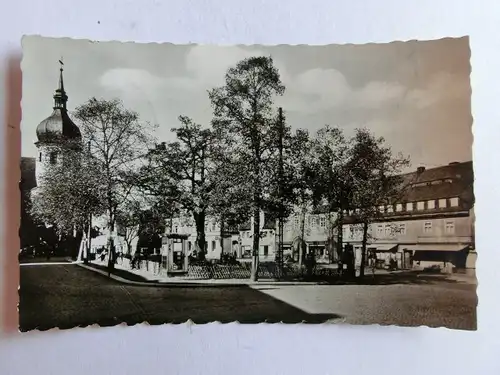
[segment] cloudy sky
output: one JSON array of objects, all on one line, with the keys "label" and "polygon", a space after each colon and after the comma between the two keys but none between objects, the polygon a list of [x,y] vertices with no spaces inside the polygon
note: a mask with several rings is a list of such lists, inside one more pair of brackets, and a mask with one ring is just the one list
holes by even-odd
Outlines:
[{"label": "cloudy sky", "polygon": [[159,124],[157,137],[164,142],[172,139],[171,128],[178,126],[178,115],[187,115],[197,122],[208,126],[212,113],[206,90],[223,84],[225,71],[243,58],[258,55],[272,55],[286,89],[285,96],[276,99],[276,104],[283,107],[290,125],[294,128],[306,128],[313,132],[326,124],[341,127],[350,135],[356,127],[367,127],[377,135],[385,137],[394,150],[403,152],[411,157],[412,169],[421,166],[433,167],[455,161],[472,160],[470,64],[470,50],[467,38],[420,42],[399,42],[387,44],[308,46],[237,46],[227,47],[194,45],[146,44],[107,42],[100,43],[81,40],[28,37],[23,39],[23,85],[22,156],[35,156],[36,125],[51,113],[53,102],[52,96],[57,86],[59,67],[58,60],[63,56],[65,85],[69,98],[68,107],[70,111],[93,96],[108,99],[118,97],[122,99],[125,106],[138,112],[143,120]]}]

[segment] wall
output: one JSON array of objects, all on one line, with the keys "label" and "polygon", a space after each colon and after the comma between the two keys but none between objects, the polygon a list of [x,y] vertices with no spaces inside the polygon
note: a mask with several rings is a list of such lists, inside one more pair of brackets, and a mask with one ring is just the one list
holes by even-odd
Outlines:
[{"label": "wall", "polygon": [[[372,223],[369,228],[369,242],[374,244],[381,243],[417,244],[434,243],[467,243],[471,242],[473,238],[470,217],[452,217],[448,218],[418,219],[401,221]],[[344,240],[348,242],[361,242],[362,238],[362,232],[357,225],[345,225],[343,229],[344,231]],[[446,232],[446,222],[453,223],[454,231]],[[431,223],[431,231],[425,231],[424,223]]]},{"label": "wall", "polygon": [[[205,235],[207,247],[206,259],[220,259],[222,250],[220,240],[220,225],[218,221],[207,217],[205,225]],[[197,236],[194,221],[189,217],[182,217],[172,219],[172,232],[177,233],[188,234],[188,250],[194,250]],[[232,243],[235,239],[234,234],[224,239],[224,251],[229,253],[233,251]],[[170,227],[168,227],[166,231],[170,231]],[[237,251],[237,247],[233,250]],[[238,240],[237,235],[235,240]]]},{"label": "wall", "polygon": [[[37,151],[35,171],[37,186],[41,186],[43,177],[47,170],[50,166],[50,154],[53,152],[60,152],[60,147],[56,145],[44,144],[37,144]],[[40,158],[40,152],[41,154],[41,161]]]},{"label": "wall", "polygon": [[[262,229],[261,232],[261,237],[259,243],[259,259],[264,260],[274,260],[275,256],[276,238],[274,229]],[[242,256],[245,258],[251,258],[251,251],[253,248],[253,230],[248,230],[240,232],[241,240]],[[267,245],[267,255],[265,251]]]}]

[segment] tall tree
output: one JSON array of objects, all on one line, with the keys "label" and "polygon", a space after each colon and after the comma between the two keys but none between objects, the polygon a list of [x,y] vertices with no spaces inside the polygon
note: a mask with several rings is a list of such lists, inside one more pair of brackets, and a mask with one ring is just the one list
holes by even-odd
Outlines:
[{"label": "tall tree", "polygon": [[401,176],[402,170],[410,165],[409,157],[404,157],[401,153],[394,155],[390,147],[386,145],[385,139],[381,137],[377,138],[368,129],[356,129],[349,152],[348,170],[353,181],[351,206],[354,219],[362,229],[362,245],[360,277],[363,277],[366,261],[366,249],[369,238],[369,228],[371,223],[381,218],[384,214],[378,207],[392,205],[400,200],[405,191],[404,180]]},{"label": "tall tree", "polygon": [[205,258],[206,248],[205,224],[210,202],[210,195],[212,188],[212,182],[209,175],[210,153],[213,136],[211,130],[204,128],[186,116],[180,116],[179,120],[182,126],[172,129],[176,136],[176,140],[169,143],[163,143],[149,152],[149,165],[145,168],[141,178],[142,184],[148,191],[152,192],[157,196],[163,195],[170,202],[164,206],[172,212],[176,211],[174,206],[192,215],[195,223],[197,235],[196,243],[197,253],[201,258]]},{"label": "tall tree", "polygon": [[350,203],[352,199],[352,180],[350,176],[348,164],[349,156],[349,141],[340,129],[327,125],[318,131],[313,142],[310,174],[310,179],[312,186],[312,198],[315,206],[326,204],[326,209],[329,214],[329,227],[331,228],[329,241],[333,242],[332,236],[336,231],[336,248],[337,258],[341,267],[341,262],[343,250],[343,236],[342,229],[344,221],[345,211],[349,209]]},{"label": "tall tree", "polygon": [[103,199],[105,193],[100,174],[101,169],[99,164],[86,153],[74,150],[61,151],[58,157],[58,162],[44,174],[43,182],[40,187],[33,191],[31,213],[41,222],[52,225],[58,230],[60,235],[70,233],[77,229],[80,237],[82,231],[90,224],[88,220],[90,215],[101,215],[104,211]]},{"label": "tall tree", "polygon": [[225,85],[209,91],[209,97],[213,106],[215,119],[214,126],[228,150],[234,152],[241,174],[248,176],[247,188],[251,198],[253,215],[253,247],[251,280],[258,280],[258,270],[260,234],[260,213],[265,207],[265,199],[271,176],[275,173],[273,169],[272,160],[276,155],[276,138],[278,133],[275,116],[273,112],[273,100],[276,95],[283,95],[285,88],[281,81],[278,70],[274,65],[271,57],[251,57],[241,61],[234,67],[228,69],[225,78]]},{"label": "tall tree", "polygon": [[291,139],[287,161],[287,170],[289,191],[288,198],[288,202],[296,202],[300,213],[300,230],[298,238],[299,250],[299,265],[303,264],[305,253],[306,244],[305,240],[306,222],[306,217],[310,206],[312,202],[312,189],[311,178],[313,170],[313,162],[311,149],[312,144],[308,131],[299,129]]},{"label": "tall tree", "polygon": [[132,252],[132,248],[134,241],[138,241],[139,235],[140,227],[144,209],[143,202],[137,199],[130,199],[122,205],[121,209],[117,211],[116,216],[116,221],[122,229],[124,240],[127,248],[126,253],[131,256]]},{"label": "tall tree", "polygon": [[239,172],[238,162],[233,153],[227,151],[224,146],[224,142],[217,142],[217,135],[215,132],[211,148],[210,176],[212,181],[212,189],[209,196],[210,215],[217,218],[220,225],[221,256],[227,250],[224,246],[224,240],[227,236],[227,229],[237,227],[248,220],[248,213],[251,208],[251,202],[248,196],[246,186],[246,176]]},{"label": "tall tree", "polygon": [[93,159],[97,160],[101,168],[99,175],[102,181],[105,191],[104,204],[106,208],[109,252],[109,260],[108,265],[110,273],[114,267],[116,254],[114,239],[117,214],[137,185],[137,171],[152,139],[148,130],[149,124],[141,122],[137,113],[125,108],[119,99],[107,100],[93,98],[75,109],[75,117],[78,121],[86,139],[90,142],[90,151]]}]

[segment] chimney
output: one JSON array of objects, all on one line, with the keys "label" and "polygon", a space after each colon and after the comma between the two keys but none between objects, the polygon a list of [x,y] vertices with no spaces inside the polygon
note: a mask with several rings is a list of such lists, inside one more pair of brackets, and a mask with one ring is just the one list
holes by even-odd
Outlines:
[{"label": "chimney", "polygon": [[424,172],[425,171],[425,167],[423,166],[417,168],[417,173],[420,174]]}]

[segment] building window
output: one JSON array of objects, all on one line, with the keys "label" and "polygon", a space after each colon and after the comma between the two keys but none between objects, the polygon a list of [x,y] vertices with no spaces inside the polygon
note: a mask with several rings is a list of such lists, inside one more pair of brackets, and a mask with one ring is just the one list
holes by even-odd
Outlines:
[{"label": "building window", "polygon": [[424,210],[425,208],[425,202],[421,201],[419,202],[417,202],[417,210]]},{"label": "building window", "polygon": [[269,250],[269,246],[267,245],[266,244],[263,248],[263,254],[264,256],[268,256]]},{"label": "building window", "polygon": [[42,159],[42,154],[40,151],[39,156],[39,160],[41,163]]},{"label": "building window", "polygon": [[439,208],[446,208],[447,206],[447,200],[445,199],[440,199],[439,202]]},{"label": "building window", "polygon": [[406,204],[406,211],[412,211],[413,209],[413,202],[410,202]]},{"label": "building window", "polygon": [[50,164],[56,164],[57,160],[57,156],[58,156],[57,152],[54,152],[50,153]]},{"label": "building window", "polygon": [[398,226],[398,233],[401,235],[406,235],[406,224],[404,223],[400,223]]},{"label": "building window", "polygon": [[310,226],[313,228],[316,228],[318,225],[318,218],[314,216],[309,218],[310,222]]},{"label": "building window", "polygon": [[393,211],[393,206],[392,205],[388,205],[387,207],[387,211],[388,213],[392,213]]},{"label": "building window", "polygon": [[446,221],[445,224],[445,233],[448,234],[454,234],[455,232],[455,226],[453,221]]},{"label": "building window", "polygon": [[212,251],[215,251],[216,247],[216,241],[212,241]]},{"label": "building window", "polygon": [[401,212],[403,209],[403,205],[401,204],[397,204],[396,206],[396,210],[397,212]]},{"label": "building window", "polygon": [[453,207],[458,207],[459,205],[459,198],[457,197],[455,197],[450,199],[450,206]]},{"label": "building window", "polygon": [[324,228],[326,225],[326,218],[324,217],[320,217],[320,227]]},{"label": "building window", "polygon": [[176,225],[174,229],[174,232],[177,233],[178,233],[178,226]]},{"label": "building window", "polygon": [[427,208],[430,209],[435,209],[435,202],[434,200],[430,200],[428,201],[427,202]]},{"label": "building window", "polygon": [[296,229],[299,225],[299,219],[300,218],[296,217],[294,219],[294,226]]},{"label": "building window", "polygon": [[426,234],[432,233],[432,222],[424,222],[424,233],[428,233]]},{"label": "building window", "polygon": [[214,223],[216,222],[212,223],[212,231],[215,232],[216,230],[216,223]]},{"label": "building window", "polygon": [[378,225],[377,228],[377,235],[379,238],[383,236],[383,232],[384,230],[383,225]]},{"label": "building window", "polygon": [[391,235],[391,224],[385,224],[385,236],[387,237]]}]

